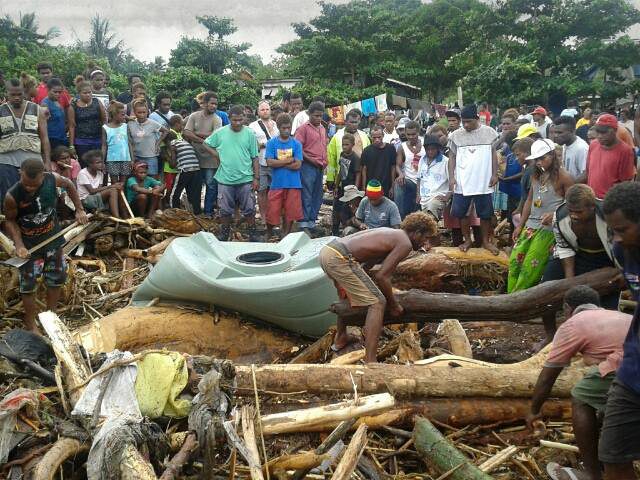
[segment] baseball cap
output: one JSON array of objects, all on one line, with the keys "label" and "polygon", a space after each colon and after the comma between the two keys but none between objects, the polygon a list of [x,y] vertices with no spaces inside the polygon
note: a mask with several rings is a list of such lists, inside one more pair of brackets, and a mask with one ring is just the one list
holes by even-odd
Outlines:
[{"label": "baseball cap", "polygon": [[479,119],[477,107],[475,104],[470,104],[465,106],[464,106],[462,110],[460,115],[462,119]]},{"label": "baseball cap", "polygon": [[402,128],[402,129],[406,128],[406,126],[410,121],[411,120],[407,117],[401,117],[396,128]]},{"label": "baseball cap", "polygon": [[531,149],[531,154],[525,159],[530,160],[534,160],[543,156],[555,150],[556,144],[552,140],[548,139],[538,139],[532,144]]},{"label": "baseball cap", "polygon": [[381,183],[377,180],[372,180],[367,183],[366,190],[366,195],[368,198],[375,199],[382,197],[384,193]]},{"label": "baseball cap", "polygon": [[618,128],[618,121],[616,117],[614,115],[610,114],[601,114],[596,121],[595,125],[597,126],[601,126],[610,127],[616,129]]},{"label": "baseball cap", "polygon": [[445,112],[445,117],[457,117],[459,120],[461,117],[461,113],[460,109],[454,108],[450,109]]},{"label": "baseball cap", "polygon": [[547,112],[546,109],[540,106],[537,106],[532,112],[532,114],[538,114],[542,115],[547,116]]},{"label": "baseball cap", "polygon": [[350,202],[356,198],[365,196],[363,191],[359,191],[355,185],[348,185],[344,187],[344,195],[338,199],[342,202]]},{"label": "baseball cap", "polygon": [[516,140],[518,140],[529,137],[532,134],[537,133],[537,129],[533,124],[529,123],[526,123],[528,124],[521,125],[517,131]]}]

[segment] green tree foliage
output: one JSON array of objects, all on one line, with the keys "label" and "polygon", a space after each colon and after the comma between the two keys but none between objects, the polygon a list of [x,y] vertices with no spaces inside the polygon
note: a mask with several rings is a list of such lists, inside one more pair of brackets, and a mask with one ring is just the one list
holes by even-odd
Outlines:
[{"label": "green tree foliage", "polygon": [[245,53],[251,45],[246,43],[232,44],[223,38],[237,31],[231,19],[208,16],[197,16],[198,22],[207,29],[208,35],[204,40],[185,36],[181,37],[175,49],[171,51],[169,62],[170,67],[186,67],[190,66],[202,68],[206,73],[222,75],[226,69],[249,66],[249,56]]},{"label": "green tree foliage", "polygon": [[[499,0],[480,22],[487,27],[476,30],[477,35],[464,51],[454,56],[448,66],[464,74],[463,80],[465,91],[470,91],[474,97],[510,105],[525,102],[544,102],[547,95],[559,92],[571,97],[599,94],[606,101],[625,95],[633,84],[623,84],[618,70],[640,62],[640,50],[628,36],[621,34],[634,24],[640,22],[640,13],[627,0]],[[598,70],[599,74],[593,78],[586,72]]]}]

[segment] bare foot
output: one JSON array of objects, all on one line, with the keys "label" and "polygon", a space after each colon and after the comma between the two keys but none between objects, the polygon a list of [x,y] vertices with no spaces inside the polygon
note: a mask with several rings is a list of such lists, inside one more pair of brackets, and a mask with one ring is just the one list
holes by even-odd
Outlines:
[{"label": "bare foot", "polygon": [[488,250],[494,255],[498,255],[500,252],[496,245],[491,242],[483,242],[482,247]]},{"label": "bare foot", "polygon": [[471,247],[472,245],[472,241],[468,240],[467,240],[460,244],[458,248],[463,252],[467,252]]},{"label": "bare foot", "polygon": [[338,338],[337,334],[331,347],[331,350],[333,350],[337,356],[343,355],[352,351],[358,350],[363,348],[363,344],[361,338],[355,335],[347,334]]}]

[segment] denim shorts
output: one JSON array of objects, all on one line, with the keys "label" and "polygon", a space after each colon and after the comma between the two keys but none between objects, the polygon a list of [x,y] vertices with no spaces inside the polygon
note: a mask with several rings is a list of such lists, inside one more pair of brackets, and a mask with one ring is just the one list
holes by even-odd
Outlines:
[{"label": "denim shorts", "polygon": [[236,206],[239,207],[241,215],[245,217],[253,216],[255,213],[255,198],[251,182],[242,184],[230,185],[218,184],[218,201],[221,217],[234,215]]},{"label": "denim shorts", "polygon": [[465,218],[472,202],[474,203],[477,216],[482,220],[489,220],[494,214],[492,197],[492,193],[466,196],[462,194],[454,193],[451,211],[451,216],[458,218]]},{"label": "denim shorts", "polygon": [[148,167],[147,171],[148,175],[158,175],[160,170],[159,169],[159,157],[140,157],[136,156],[136,163],[140,163],[142,162],[147,163]]}]

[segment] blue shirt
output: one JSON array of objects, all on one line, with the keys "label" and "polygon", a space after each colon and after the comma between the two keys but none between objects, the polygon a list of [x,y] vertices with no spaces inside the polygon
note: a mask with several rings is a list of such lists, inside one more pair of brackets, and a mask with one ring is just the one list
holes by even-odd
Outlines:
[{"label": "blue shirt", "polygon": [[[265,159],[276,159],[292,156],[295,160],[302,161],[303,157],[301,143],[292,136],[285,143],[278,136],[270,139],[267,143],[265,153]],[[285,167],[272,168],[272,177],[270,189],[281,189],[302,188],[300,170],[291,170]]]},{"label": "blue shirt", "polygon": [[218,117],[222,120],[222,126],[225,126],[231,123],[228,116],[226,112],[218,110],[216,110],[216,113]]},{"label": "blue shirt", "polygon": [[[516,175],[522,171],[522,167],[518,161],[515,155],[508,146],[505,146],[504,153],[506,157],[506,166],[504,174],[504,177],[508,177]],[[519,178],[518,180],[499,181],[499,191],[511,196],[519,199],[523,195]]]},{"label": "blue shirt", "polygon": [[49,108],[50,116],[47,122],[48,137],[57,140],[67,140],[66,127],[66,117],[65,112],[58,103],[52,101],[48,98],[44,98],[42,104]]},{"label": "blue shirt", "polygon": [[[631,325],[623,346],[624,356],[617,373],[617,379],[636,393],[640,395],[640,309],[636,308]],[[637,252],[624,251],[618,244],[614,244],[613,252],[619,264],[623,266],[623,271],[625,279],[635,301],[640,298],[640,260],[636,255]]]}]

